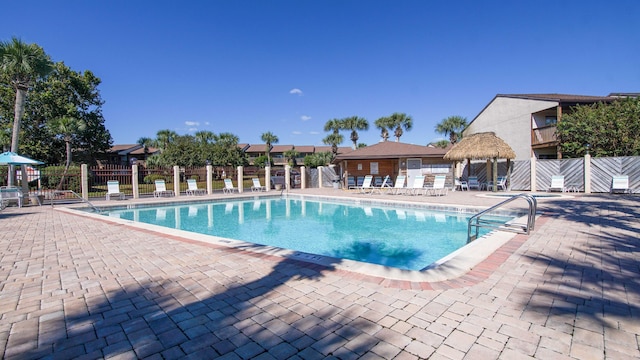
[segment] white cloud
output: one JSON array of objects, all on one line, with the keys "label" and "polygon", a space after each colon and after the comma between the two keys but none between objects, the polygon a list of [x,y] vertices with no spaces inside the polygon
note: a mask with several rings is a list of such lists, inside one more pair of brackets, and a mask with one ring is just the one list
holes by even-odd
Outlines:
[{"label": "white cloud", "polygon": [[294,88],[289,91],[290,94],[302,96],[303,94],[302,90],[297,88]]},{"label": "white cloud", "polygon": [[309,134],[313,135],[317,135],[321,133],[320,132],[314,131],[310,131]]},{"label": "white cloud", "polygon": [[303,133],[299,131],[292,131],[292,134],[295,135],[300,135]]},{"label": "white cloud", "polygon": [[196,127],[200,125],[200,123],[199,122],[191,121],[185,121],[185,125],[189,127],[194,127],[194,126]]},{"label": "white cloud", "polygon": [[306,115],[302,115],[301,118],[302,121],[306,121],[311,120],[311,117]]},{"label": "white cloud", "polygon": [[198,128],[190,128],[189,127],[188,132],[194,132],[198,131]]}]

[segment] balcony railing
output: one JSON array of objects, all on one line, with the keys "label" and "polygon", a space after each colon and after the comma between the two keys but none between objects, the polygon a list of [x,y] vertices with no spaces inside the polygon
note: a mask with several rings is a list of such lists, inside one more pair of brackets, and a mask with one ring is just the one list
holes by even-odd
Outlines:
[{"label": "balcony railing", "polygon": [[532,129],[532,146],[539,145],[547,144],[551,144],[557,142],[556,129],[558,127],[554,126],[548,126]]}]

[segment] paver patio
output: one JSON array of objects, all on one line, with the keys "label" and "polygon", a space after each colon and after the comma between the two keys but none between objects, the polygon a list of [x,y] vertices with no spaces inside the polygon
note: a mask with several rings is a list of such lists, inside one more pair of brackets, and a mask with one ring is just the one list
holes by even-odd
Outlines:
[{"label": "paver patio", "polygon": [[[538,202],[542,216],[531,236],[520,235],[464,277],[418,289],[402,282],[368,278],[352,273],[270,256],[263,256],[212,245],[204,245],[152,232],[65,213],[47,206],[4,209],[0,214],[0,359],[58,358],[173,359],[191,358],[258,359],[364,358],[369,359],[635,359],[640,358],[640,197],[636,195],[595,195]],[[423,197],[417,201],[488,205],[501,200],[482,200],[472,193],[455,193],[441,198]]]}]

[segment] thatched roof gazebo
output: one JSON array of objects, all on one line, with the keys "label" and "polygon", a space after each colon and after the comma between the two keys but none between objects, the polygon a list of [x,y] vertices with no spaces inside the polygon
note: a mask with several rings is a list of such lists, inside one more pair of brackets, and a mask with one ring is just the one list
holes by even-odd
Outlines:
[{"label": "thatched roof gazebo", "polygon": [[463,138],[457,143],[442,157],[447,160],[467,161],[483,159],[493,159],[493,191],[497,191],[497,182],[494,180],[497,179],[497,159],[507,159],[508,161],[514,159],[516,155],[512,148],[507,143],[492,132],[484,132],[470,135]]}]

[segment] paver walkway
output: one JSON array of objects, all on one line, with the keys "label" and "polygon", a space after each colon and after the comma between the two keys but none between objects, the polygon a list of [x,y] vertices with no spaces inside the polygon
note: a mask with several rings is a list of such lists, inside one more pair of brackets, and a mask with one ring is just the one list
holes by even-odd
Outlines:
[{"label": "paver walkway", "polygon": [[191,243],[152,233],[72,215],[47,207],[7,208],[0,213],[0,359],[58,358],[173,359],[191,358],[262,359],[364,358],[369,359],[605,359],[640,359],[640,196],[615,196],[586,196],[581,198],[540,202],[540,209],[546,213],[533,234],[516,246],[495,266],[480,264],[489,269],[486,278],[453,288],[436,290],[401,289],[386,283],[364,281],[349,273],[299,264],[295,261],[266,259],[240,251]]}]

